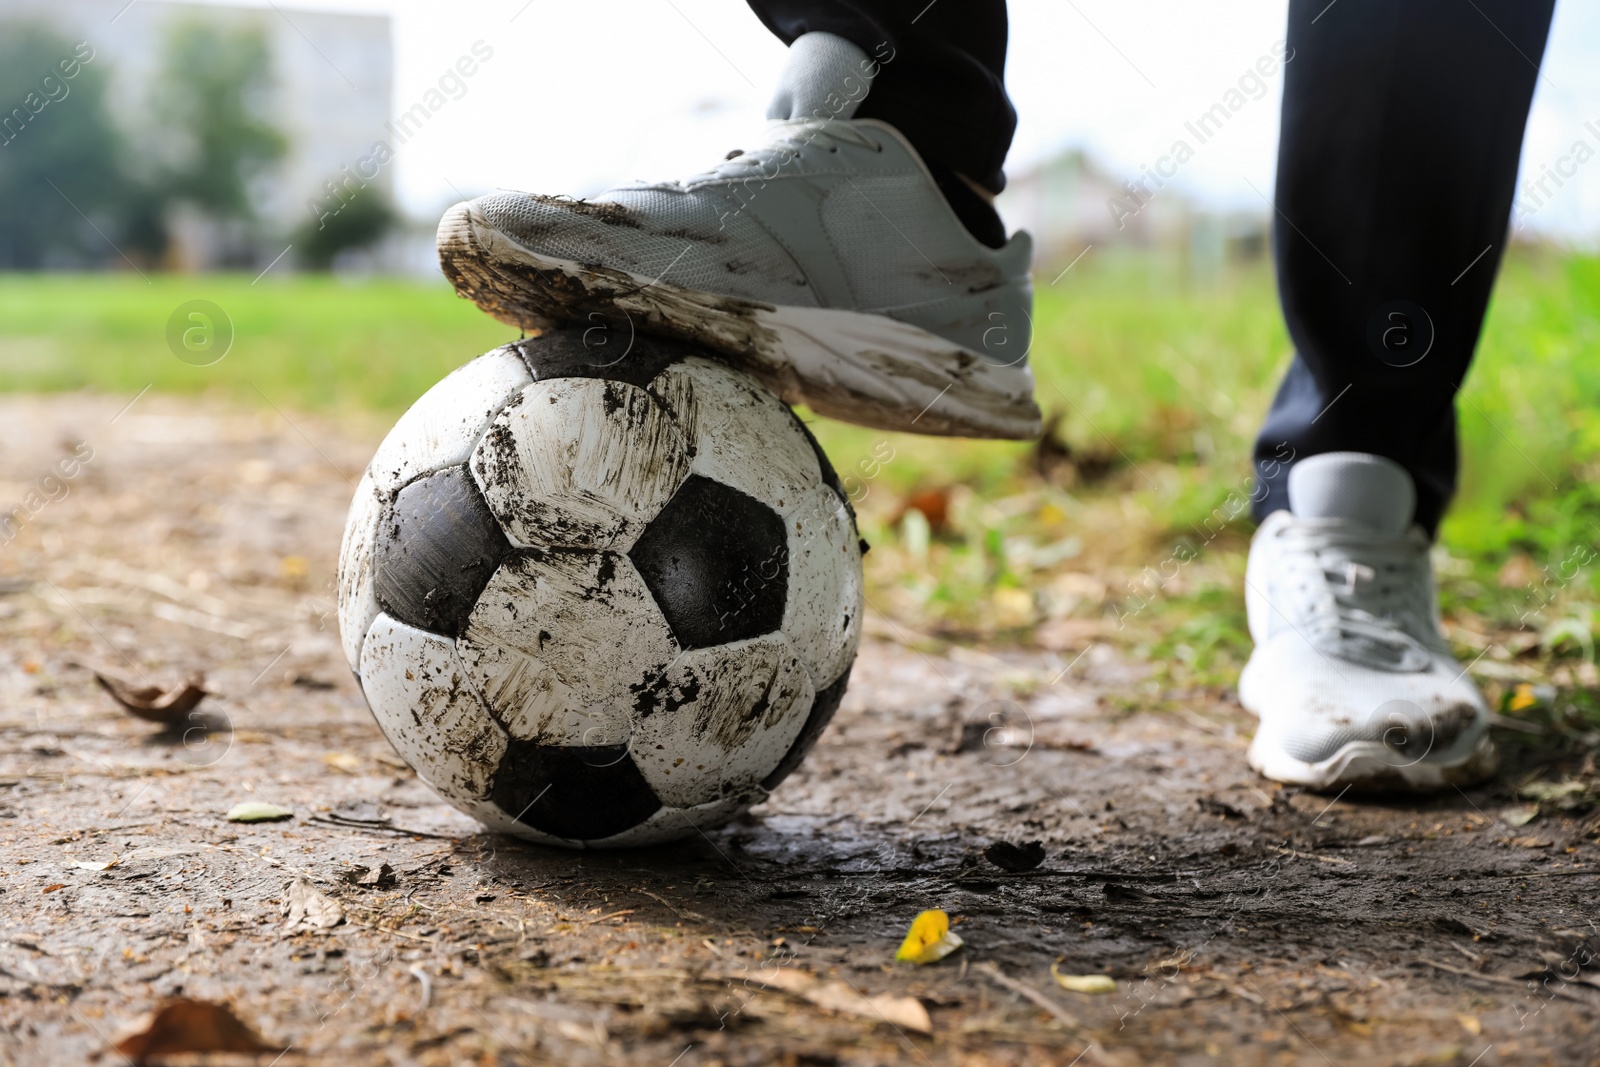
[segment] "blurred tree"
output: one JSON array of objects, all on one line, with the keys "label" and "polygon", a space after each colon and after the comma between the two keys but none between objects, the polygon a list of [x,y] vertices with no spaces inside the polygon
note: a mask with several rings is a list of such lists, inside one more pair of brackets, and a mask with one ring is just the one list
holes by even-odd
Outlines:
[{"label": "blurred tree", "polygon": [[118,246],[138,259],[139,249],[123,239],[130,217],[139,214],[143,193],[121,174],[122,145],[106,108],[106,69],[88,44],[75,45],[46,27],[24,21],[0,24],[0,269],[36,269],[48,266],[83,266],[122,259]]},{"label": "blurred tree", "polygon": [[159,131],[157,171],[162,192],[169,199],[189,202],[214,219],[247,220],[255,218],[253,188],[287,152],[288,141],[269,118],[272,77],[270,52],[264,33],[255,26],[228,31],[206,19],[173,24],[164,43],[161,67],[152,100],[152,115]]},{"label": "blurred tree", "polygon": [[293,238],[293,245],[302,265],[313,270],[328,270],[338,254],[347,250],[370,247],[388,233],[398,222],[398,215],[385,195],[377,188],[364,188],[359,190],[334,213],[325,213],[321,219],[309,220],[297,230]]}]

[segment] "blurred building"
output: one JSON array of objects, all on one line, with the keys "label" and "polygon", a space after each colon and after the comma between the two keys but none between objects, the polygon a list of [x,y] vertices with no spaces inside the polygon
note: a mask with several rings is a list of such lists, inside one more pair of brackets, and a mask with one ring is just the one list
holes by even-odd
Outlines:
[{"label": "blurred building", "polygon": [[1270,221],[1267,211],[1210,212],[1202,210],[1173,184],[1158,186],[1146,175],[1139,185],[1113,175],[1080,149],[1071,149],[1029,169],[1008,176],[1008,186],[996,202],[1009,230],[1026,229],[1034,237],[1036,270],[1041,273],[1067,265],[1088,246],[1104,249],[1127,247],[1166,252],[1187,261],[1198,273],[1221,268],[1231,262],[1246,261],[1265,254]]},{"label": "blurred building", "polygon": [[[123,129],[149,129],[144,109],[158,71],[164,38],[173,23],[212,19],[224,28],[258,27],[269,45],[274,73],[272,96],[266,109],[289,140],[289,150],[271,182],[256,191],[258,212],[270,231],[289,232],[311,216],[307,201],[327,198],[326,182],[344,180],[344,167],[354,170],[379,139],[387,138],[393,75],[391,20],[387,15],[337,14],[297,10],[284,5],[244,6],[166,2],[162,0],[0,0],[0,19],[32,19],[49,25],[73,41],[86,41],[111,77],[110,106]],[[204,269],[219,265],[228,236],[224,229],[196,214],[181,211],[169,221],[174,267]],[[371,183],[387,197],[393,191],[392,167],[383,167]]]}]

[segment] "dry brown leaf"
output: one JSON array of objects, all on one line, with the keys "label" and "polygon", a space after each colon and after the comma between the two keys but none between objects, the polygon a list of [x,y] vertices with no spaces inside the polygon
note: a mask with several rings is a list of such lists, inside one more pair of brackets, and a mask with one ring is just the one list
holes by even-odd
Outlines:
[{"label": "dry brown leaf", "polygon": [[808,972],[792,968],[775,968],[753,972],[747,975],[727,975],[731,979],[744,978],[763,986],[795,995],[823,1009],[885,1022],[904,1030],[931,1034],[932,1024],[926,1009],[915,997],[881,994],[867,997],[843,981],[826,981]]},{"label": "dry brown leaf", "polygon": [[292,933],[302,928],[316,930],[331,929],[344,921],[342,910],[337,901],[318,890],[311,881],[303,877],[298,877],[287,884],[284,908],[287,916],[283,929],[284,933]]},{"label": "dry brown leaf", "polygon": [[906,500],[892,523],[897,526],[909,510],[919,510],[927,521],[929,527],[935,535],[943,535],[949,531],[950,505],[950,486],[939,486],[912,493]]},{"label": "dry brown leaf", "polygon": [[1512,845],[1524,848],[1536,849],[1552,847],[1554,843],[1553,840],[1539,838],[1532,836],[1513,837],[1510,841]]},{"label": "dry brown leaf", "polygon": [[146,721],[167,725],[179,723],[208,694],[204,687],[204,674],[194,673],[181,685],[168,691],[153,685],[141,686],[95,671],[95,679],[128,713]]},{"label": "dry brown leaf", "polygon": [[113,1046],[114,1050],[136,1064],[145,1064],[159,1057],[188,1053],[274,1053],[283,1051],[283,1047],[265,1042],[234,1014],[229,1005],[185,998],[178,998],[163,1004],[139,1024],[138,1028]]}]

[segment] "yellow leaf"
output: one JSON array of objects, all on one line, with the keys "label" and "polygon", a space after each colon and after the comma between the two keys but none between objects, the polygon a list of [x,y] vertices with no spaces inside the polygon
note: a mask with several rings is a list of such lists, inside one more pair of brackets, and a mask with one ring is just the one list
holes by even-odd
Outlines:
[{"label": "yellow leaf", "polygon": [[1073,975],[1062,973],[1057,964],[1051,964],[1051,973],[1058,985],[1069,991],[1087,994],[1108,994],[1116,991],[1116,983],[1111,977],[1103,974],[1083,975]]},{"label": "yellow leaf", "polygon": [[949,918],[946,912],[936,909],[924,911],[916,917],[896,955],[896,960],[922,965],[936,962],[962,946],[962,939],[951,931]]},{"label": "yellow leaf", "polygon": [[1508,710],[1514,712],[1522,711],[1535,706],[1538,702],[1531,685],[1524,683],[1516,686],[1507,706]]}]

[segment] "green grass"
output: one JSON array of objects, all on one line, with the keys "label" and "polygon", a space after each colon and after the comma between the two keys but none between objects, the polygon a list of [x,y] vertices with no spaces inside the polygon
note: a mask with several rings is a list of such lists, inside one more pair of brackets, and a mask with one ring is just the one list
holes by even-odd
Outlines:
[{"label": "green grass", "polygon": [[[266,277],[252,286],[249,276],[219,275],[185,276],[153,275],[149,283],[135,275],[0,275],[0,391],[92,389],[133,394],[147,385],[170,393],[213,393],[256,405],[261,393],[282,407],[325,410],[356,409],[396,415],[452,367],[517,335],[517,331],[487,318],[444,286],[383,279],[345,282],[326,276]],[[167,342],[168,320],[179,307],[190,300],[208,300],[224,310],[234,332],[232,346],[218,363],[200,367],[216,350],[178,359]]]},{"label": "green grass", "polygon": [[[857,499],[865,531],[878,550],[868,559],[875,602],[890,615],[926,632],[1005,639],[1111,612],[1111,634],[1200,679],[1225,678],[1244,642],[1237,587],[1247,523],[1237,522],[1156,587],[1146,580],[1232,491],[1247,490],[1252,436],[1290,354],[1267,263],[1260,262],[1199,280],[1174,262],[1132,253],[1087,258],[1053,286],[1041,275],[1033,353],[1041,405],[1054,423],[1058,461],[1040,475],[1034,445],[893,435],[817,420],[817,432]],[[450,368],[516,335],[437,284],[269,275],[258,283],[237,276],[0,276],[0,391],[92,389],[131,395],[146,386],[251,404],[394,417]],[[1555,649],[1586,650],[1600,592],[1600,563],[1570,564],[1600,540],[1600,258],[1517,249],[1502,272],[1474,369],[1459,404],[1465,464],[1460,498],[1441,535],[1446,612],[1477,633],[1512,628],[1527,610]],[[223,307],[236,333],[226,357],[212,366],[191,366],[169,348],[166,325],[175,308],[197,298]],[[933,526],[903,518],[910,494],[931,490],[946,497],[948,515]],[[1546,587],[1542,568],[1561,569],[1571,575]]]}]

